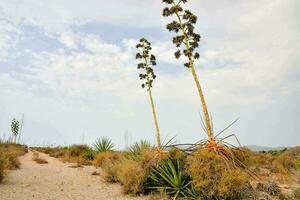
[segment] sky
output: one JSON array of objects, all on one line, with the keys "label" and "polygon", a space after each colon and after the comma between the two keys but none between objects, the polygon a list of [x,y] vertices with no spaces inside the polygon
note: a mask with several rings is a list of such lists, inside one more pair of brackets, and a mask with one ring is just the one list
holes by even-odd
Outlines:
[{"label": "sky", "polygon": [[[157,58],[157,65],[154,69],[157,75],[153,88],[153,94],[163,141],[176,136],[177,143],[195,142],[206,137],[201,127],[200,114],[202,110],[194,82],[190,71],[182,65],[185,60],[176,60],[173,55],[176,49],[172,42],[173,33],[168,33],[164,26],[173,19],[160,16],[164,7],[160,0],[109,0],[87,0],[83,2],[78,0],[0,0],[0,138],[5,139],[9,137],[11,120],[16,117],[19,121],[24,114],[24,121],[21,142],[30,145],[66,145],[83,143],[92,144],[97,138],[105,136],[110,138],[120,149],[137,140],[146,139],[155,142],[155,131],[148,94],[146,90],[141,88],[135,57],[135,46],[139,38],[145,37],[153,44],[153,52]],[[238,122],[221,136],[235,134],[243,145],[286,146],[300,145],[300,16],[299,12],[300,4],[299,0],[254,0],[250,1],[216,0],[190,0],[186,7],[198,16],[196,31],[202,35],[199,50],[200,60],[196,62],[196,69],[205,94],[209,110],[213,118],[215,134],[219,132],[238,117]]]}]

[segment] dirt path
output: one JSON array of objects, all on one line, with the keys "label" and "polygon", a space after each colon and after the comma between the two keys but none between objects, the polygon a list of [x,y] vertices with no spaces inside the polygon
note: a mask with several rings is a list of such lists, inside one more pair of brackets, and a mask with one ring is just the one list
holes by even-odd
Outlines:
[{"label": "dirt path", "polygon": [[[73,168],[67,167],[73,164],[65,164],[45,154],[40,153],[40,157],[45,159],[50,163],[43,165],[38,164],[32,161],[32,152],[30,152],[20,158],[21,164],[21,169],[9,172],[8,176],[2,184],[0,184],[0,200],[30,200],[34,199],[43,200],[143,200],[147,198],[143,197],[133,197],[122,195],[120,186],[116,184],[109,184],[104,182],[101,170],[91,166],[89,166],[82,168]],[[94,176],[90,174],[95,171],[99,172],[101,176]]]}]

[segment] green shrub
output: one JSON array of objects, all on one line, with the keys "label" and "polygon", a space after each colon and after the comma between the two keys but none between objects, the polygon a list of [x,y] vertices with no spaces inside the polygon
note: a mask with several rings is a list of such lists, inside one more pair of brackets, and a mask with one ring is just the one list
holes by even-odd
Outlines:
[{"label": "green shrub", "polygon": [[130,146],[128,150],[128,154],[126,154],[130,157],[134,157],[139,156],[142,152],[146,150],[150,150],[151,148],[151,143],[149,141],[145,140],[141,140],[137,142],[136,142],[132,145]]},{"label": "green shrub", "polygon": [[235,167],[229,168],[221,157],[213,152],[207,151],[209,150],[199,149],[193,155],[188,156],[187,161],[187,170],[193,181],[196,190],[200,193],[206,198],[211,199],[215,198],[226,199],[236,199],[240,196],[240,192],[244,190],[247,187],[249,187],[248,180],[248,176],[246,173]]},{"label": "green shrub", "polygon": [[90,148],[86,145],[73,145],[69,147],[67,152],[68,156],[74,157],[78,157],[83,155],[86,152],[90,150]]},{"label": "green shrub", "polygon": [[110,139],[105,137],[100,137],[102,138],[97,139],[94,145],[94,148],[97,153],[108,151],[112,151],[115,145],[114,145]]},{"label": "green shrub", "polygon": [[87,150],[85,153],[84,151],[83,158],[85,158],[87,160],[94,160],[95,155],[95,151],[94,151],[91,149]]},{"label": "green shrub", "polygon": [[184,165],[181,159],[174,159],[170,157],[165,157],[161,162],[158,167],[154,167],[151,171],[148,179],[145,186],[148,191],[161,192],[165,192],[171,196],[175,199],[179,197],[196,197],[197,195],[192,185],[192,181],[190,177],[184,172]]}]

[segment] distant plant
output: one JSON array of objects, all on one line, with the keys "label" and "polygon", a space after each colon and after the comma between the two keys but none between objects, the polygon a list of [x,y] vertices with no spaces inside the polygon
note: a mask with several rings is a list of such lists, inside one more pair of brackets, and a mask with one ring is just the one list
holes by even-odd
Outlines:
[{"label": "distant plant", "polygon": [[95,156],[95,151],[93,149],[89,149],[83,153],[83,157],[88,160],[93,160]]},{"label": "distant plant", "polygon": [[135,156],[140,155],[142,151],[151,149],[151,143],[147,140],[141,140],[137,142],[136,142],[132,145],[129,147],[129,153],[128,151],[129,156]]},{"label": "distant plant", "polygon": [[16,143],[17,137],[19,133],[19,121],[18,121],[14,118],[11,123],[11,129],[14,140],[14,143]]},{"label": "distant plant", "polygon": [[70,157],[78,157],[83,156],[84,153],[90,150],[90,148],[86,145],[73,145],[69,147],[68,147],[67,151],[67,155]]},{"label": "distant plant", "polygon": [[39,153],[35,152],[33,154],[32,160],[39,164],[48,164],[48,161],[44,159],[39,156]]},{"label": "distant plant", "polygon": [[105,137],[100,137],[102,138],[98,138],[94,144],[94,148],[97,153],[108,151],[109,151],[113,150],[115,145],[113,143],[109,138]]},{"label": "distant plant", "polygon": [[151,48],[152,50],[151,44],[147,39],[143,38],[142,37],[136,47],[139,51],[140,48],[142,50],[136,54],[136,59],[141,61],[137,66],[138,69],[142,69],[144,71],[143,72],[139,74],[140,79],[145,81],[141,84],[142,88],[146,88],[148,92],[150,100],[152,111],[153,116],[156,129],[156,137],[157,145],[158,149],[161,149],[160,131],[157,118],[156,111],[152,94],[152,90],[153,82],[156,77],[156,76],[152,67],[156,65],[156,59],[154,55],[150,54]]},{"label": "distant plant", "polygon": [[192,185],[192,181],[189,176],[184,173],[184,165],[181,159],[174,159],[170,157],[167,157],[163,159],[158,167],[154,167],[151,171],[148,179],[145,186],[148,191],[165,192],[174,199],[176,199],[179,197],[196,197],[197,195]]}]

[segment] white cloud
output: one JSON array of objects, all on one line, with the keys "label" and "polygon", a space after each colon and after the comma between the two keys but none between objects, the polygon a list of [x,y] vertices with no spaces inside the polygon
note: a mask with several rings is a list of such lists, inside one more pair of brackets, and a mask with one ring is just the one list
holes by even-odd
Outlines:
[{"label": "white cloud", "polygon": [[[72,26],[79,26],[88,22],[105,22],[118,26],[145,28],[160,27],[163,21],[160,16],[161,8],[160,2],[149,5],[146,1],[129,0],[125,2],[115,1],[106,2],[100,1],[88,1],[83,5],[77,1],[24,1],[15,6],[15,1],[0,2],[4,16],[11,19],[13,25],[0,26],[0,49],[11,48],[14,40],[13,34],[21,30],[14,28],[21,24],[29,24],[43,29],[51,38],[60,42],[64,47],[55,50],[39,52],[30,50],[29,63],[22,67],[22,71],[0,73],[0,88],[4,96],[0,103],[13,109],[13,113],[23,112],[29,113],[33,110],[40,111],[30,115],[32,128],[37,121],[39,132],[45,126],[55,132],[55,137],[63,132],[71,138],[63,138],[72,141],[72,132],[78,137],[86,128],[95,137],[100,126],[102,132],[112,133],[112,137],[120,140],[120,132],[129,128],[136,133],[146,131],[145,135],[151,137],[152,127],[147,95],[140,85],[134,60],[136,39],[124,39],[122,44],[111,44],[96,35],[72,30]],[[210,109],[218,116],[220,121],[226,121],[240,114],[245,117],[245,132],[240,136],[249,143],[257,142],[248,133],[257,132],[256,137],[262,130],[266,132],[261,142],[267,145],[274,145],[282,140],[287,144],[294,144],[292,139],[293,130],[288,137],[279,136],[274,143],[268,141],[268,137],[273,137],[273,131],[281,131],[260,123],[273,117],[277,108],[286,108],[285,115],[291,114],[290,118],[279,121],[285,126],[296,129],[295,119],[297,109],[291,109],[299,97],[299,61],[298,54],[300,50],[299,31],[293,8],[295,1],[245,1],[233,4],[227,1],[206,1],[192,2],[193,8],[199,15],[199,29],[203,37],[200,50],[201,58],[196,66]],[[183,140],[192,140],[198,137],[193,134],[199,127],[197,115],[200,106],[194,83],[189,70],[178,64],[173,55],[175,49],[171,41],[153,41],[153,50],[158,60],[158,78],[154,85],[154,94],[164,132],[185,132]],[[250,118],[254,118],[253,123],[258,125],[247,130]],[[171,65],[178,69],[165,70],[165,66]],[[40,120],[40,113],[45,113]],[[23,53],[21,48],[17,53]],[[22,103],[17,102],[22,99]]]}]

